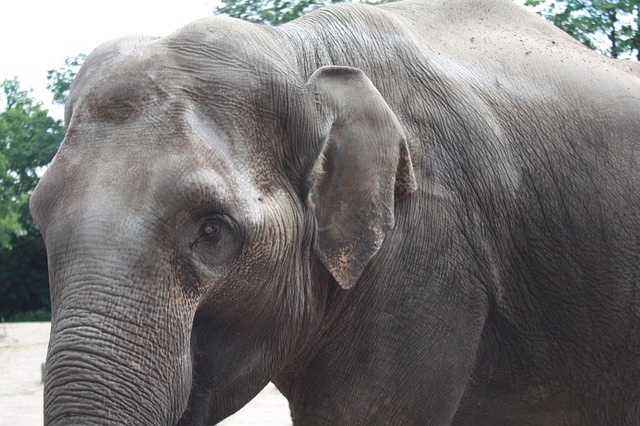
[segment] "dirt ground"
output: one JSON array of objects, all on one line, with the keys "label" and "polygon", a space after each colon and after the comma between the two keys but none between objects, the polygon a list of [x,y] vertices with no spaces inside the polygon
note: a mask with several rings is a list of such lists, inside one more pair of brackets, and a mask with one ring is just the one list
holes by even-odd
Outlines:
[{"label": "dirt ground", "polygon": [[[0,426],[26,426],[43,425],[42,407],[43,386],[41,366],[45,361],[50,327],[50,323],[0,323]],[[287,426],[291,424],[287,402],[271,383],[259,395],[240,411],[220,424],[226,426],[262,425],[271,426]]]}]

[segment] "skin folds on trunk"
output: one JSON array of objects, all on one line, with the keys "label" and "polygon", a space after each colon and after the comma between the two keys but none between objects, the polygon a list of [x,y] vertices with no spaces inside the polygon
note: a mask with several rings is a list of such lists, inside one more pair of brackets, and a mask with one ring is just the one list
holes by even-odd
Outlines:
[{"label": "skin folds on trunk", "polygon": [[[141,350],[136,353],[125,351],[117,347],[140,345],[152,347],[158,344],[152,341],[141,341],[128,323],[117,329],[105,324],[115,322],[87,312],[78,312],[76,317],[58,321],[53,339],[55,343],[49,349],[45,389],[45,415],[50,425],[87,424],[161,424],[172,425],[176,423],[176,413],[184,409],[188,384],[185,379],[190,377],[190,361],[179,362],[181,370],[177,378],[176,364],[182,356],[178,354],[159,354],[160,350],[146,353]],[[164,361],[167,366],[173,364],[170,369],[163,368],[157,363],[171,355],[175,358]],[[175,407],[174,395],[184,395],[179,407]],[[154,355],[159,359],[154,360],[149,357]]]},{"label": "skin folds on trunk", "polygon": [[[45,381],[45,423],[49,425],[90,424],[144,424],[175,425],[186,406],[191,384],[191,358],[188,333],[183,324],[191,320],[190,312],[176,306],[181,299],[180,291],[171,278],[159,274],[151,259],[164,260],[160,250],[125,241],[132,236],[140,237],[146,231],[124,219],[117,226],[103,214],[86,212],[87,220],[75,223],[70,231],[74,249],[57,251],[51,260],[51,280],[61,284],[54,287],[52,295],[54,314]],[[101,245],[90,243],[97,235],[101,238]],[[62,300],[74,308],[60,308]]]}]

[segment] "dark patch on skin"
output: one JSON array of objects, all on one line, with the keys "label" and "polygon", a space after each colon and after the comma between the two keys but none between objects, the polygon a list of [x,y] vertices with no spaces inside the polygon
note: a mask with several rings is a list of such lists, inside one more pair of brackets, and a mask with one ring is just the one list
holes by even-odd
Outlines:
[{"label": "dark patch on skin", "polygon": [[191,300],[198,300],[206,290],[205,286],[200,281],[198,276],[189,262],[191,261],[179,253],[181,252],[174,251],[171,255],[166,269],[171,272],[173,282],[179,284],[187,298]]},{"label": "dark patch on skin", "polygon": [[403,140],[400,144],[400,158],[397,171],[394,190],[396,200],[398,200],[408,196],[415,192],[417,188],[417,184],[415,176],[412,162],[407,145]]},{"label": "dark patch on skin", "polygon": [[119,85],[112,85],[107,89],[98,89],[87,95],[89,101],[88,110],[94,120],[101,122],[121,123],[132,120],[139,116],[146,110],[145,106],[150,100],[150,96],[141,89],[139,84],[132,85],[124,84]]}]

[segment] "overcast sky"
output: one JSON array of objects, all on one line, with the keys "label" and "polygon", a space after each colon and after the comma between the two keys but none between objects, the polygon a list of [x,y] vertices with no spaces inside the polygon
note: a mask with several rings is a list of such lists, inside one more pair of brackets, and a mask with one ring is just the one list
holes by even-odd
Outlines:
[{"label": "overcast sky", "polygon": [[[107,1],[79,0],[3,0],[0,6],[0,81],[17,76],[23,88],[32,88],[34,97],[48,107],[52,97],[46,88],[48,70],[62,67],[66,58],[81,53],[89,54],[100,43],[119,36],[135,34],[156,35],[165,35],[195,19],[212,15],[216,0],[111,0]],[[51,113],[59,119],[62,114],[60,108],[54,108]]]}]

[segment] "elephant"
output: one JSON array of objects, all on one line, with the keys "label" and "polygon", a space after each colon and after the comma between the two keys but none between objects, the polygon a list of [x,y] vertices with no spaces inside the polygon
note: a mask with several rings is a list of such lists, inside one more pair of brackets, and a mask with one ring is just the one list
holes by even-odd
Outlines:
[{"label": "elephant", "polygon": [[196,21],[164,37],[124,37],[104,43],[89,55],[73,82],[65,109],[66,136],[31,197],[30,209],[47,247],[52,302],[52,329],[47,358],[44,397],[45,424],[211,425],[235,413],[271,381],[288,400],[293,425],[635,425],[640,423],[640,80],[632,65],[592,52],[552,25],[509,0],[408,0],[376,6],[357,4],[331,5],[276,28],[213,15]]}]

